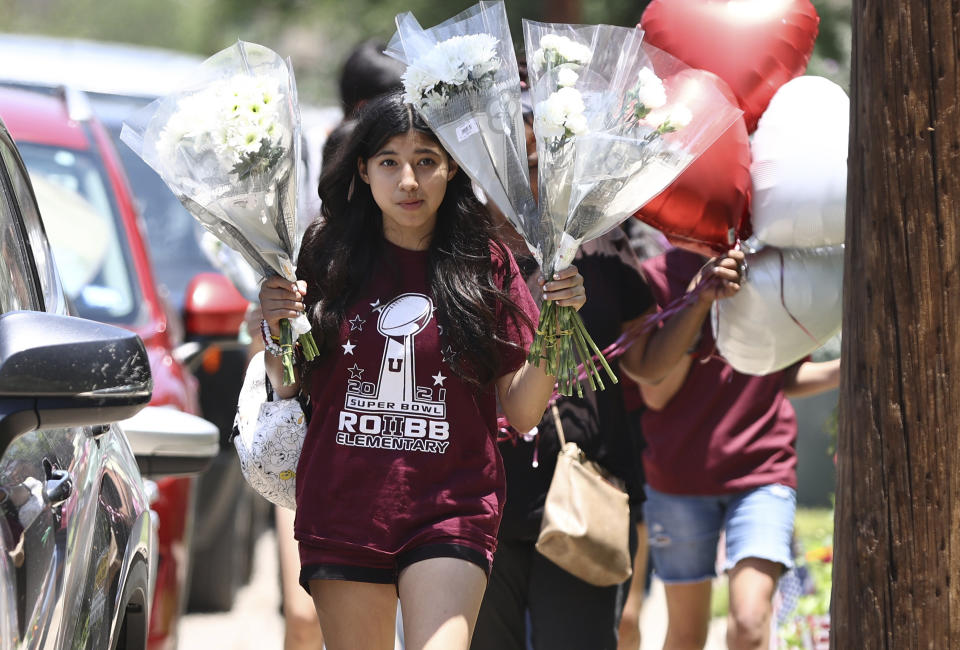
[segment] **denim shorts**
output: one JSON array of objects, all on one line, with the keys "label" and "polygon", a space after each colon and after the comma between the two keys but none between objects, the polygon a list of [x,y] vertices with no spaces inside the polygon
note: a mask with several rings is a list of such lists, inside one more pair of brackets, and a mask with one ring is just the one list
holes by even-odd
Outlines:
[{"label": "denim shorts", "polygon": [[795,490],[784,485],[772,484],[732,494],[713,496],[663,494],[645,486],[647,500],[644,505],[644,514],[648,527],[650,549],[656,574],[666,583],[692,583],[716,577],[718,544],[721,531],[725,532],[726,558],[723,568],[727,572],[743,559],[756,558],[779,563],[786,569],[792,568],[792,538],[796,501]]}]

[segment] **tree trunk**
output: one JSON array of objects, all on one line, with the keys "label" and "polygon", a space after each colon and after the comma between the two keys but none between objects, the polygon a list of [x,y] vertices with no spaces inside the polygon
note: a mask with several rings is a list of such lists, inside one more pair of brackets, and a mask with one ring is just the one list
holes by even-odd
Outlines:
[{"label": "tree trunk", "polygon": [[960,103],[958,85],[960,50],[960,0],[855,0],[853,12],[853,58],[851,78],[851,138],[848,180],[844,322],[831,647],[838,650],[883,648],[891,650],[960,648],[960,274]]}]

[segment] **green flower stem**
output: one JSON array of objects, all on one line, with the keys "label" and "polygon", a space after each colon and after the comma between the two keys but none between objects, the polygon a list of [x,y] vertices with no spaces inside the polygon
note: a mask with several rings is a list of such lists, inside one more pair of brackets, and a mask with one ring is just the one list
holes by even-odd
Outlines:
[{"label": "green flower stem", "polygon": [[282,351],[281,360],[283,368],[283,386],[288,386],[294,384],[296,380],[294,369],[294,350],[293,333],[291,325],[288,319],[283,319],[280,323],[281,330],[280,339],[280,346]]},{"label": "green flower stem", "polygon": [[586,329],[581,319],[578,316],[577,320],[582,333],[589,346],[592,351],[594,356],[596,356],[607,373],[610,379],[614,384],[618,383],[618,379],[616,375],[612,370],[606,359],[593,340]]},{"label": "green flower stem", "polygon": [[298,339],[305,360],[310,361],[320,354],[311,332],[300,335]]},{"label": "green flower stem", "polygon": [[528,359],[532,364],[544,361],[544,371],[556,378],[558,394],[568,396],[573,395],[575,390],[578,396],[583,396],[583,387],[580,380],[581,365],[591,390],[604,390],[606,386],[601,372],[595,361],[595,356],[612,383],[618,383],[618,379],[587,330],[578,312],[570,307],[558,307],[554,302],[546,302],[542,308],[536,334],[529,350]]},{"label": "green flower stem", "polygon": [[573,338],[577,348],[581,362],[586,372],[586,376],[592,390],[596,391],[598,386],[600,391],[606,389],[593,361],[586,342],[583,337],[581,329],[577,328],[573,334]]}]

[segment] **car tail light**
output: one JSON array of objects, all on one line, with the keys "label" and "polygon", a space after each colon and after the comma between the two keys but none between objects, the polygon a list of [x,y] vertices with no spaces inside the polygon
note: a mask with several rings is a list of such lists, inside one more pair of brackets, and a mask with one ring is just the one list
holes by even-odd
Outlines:
[{"label": "car tail light", "polygon": [[237,337],[249,303],[236,289],[226,277],[217,273],[200,273],[192,279],[187,289],[185,303],[185,324],[188,334],[195,336],[211,336],[233,338]]}]

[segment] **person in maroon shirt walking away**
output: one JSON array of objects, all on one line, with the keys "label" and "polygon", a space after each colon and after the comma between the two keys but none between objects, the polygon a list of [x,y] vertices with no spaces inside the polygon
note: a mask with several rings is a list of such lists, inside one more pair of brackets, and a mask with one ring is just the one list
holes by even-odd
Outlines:
[{"label": "person in maroon shirt walking away", "polygon": [[[296,385],[282,387],[280,359],[267,355],[267,374],[280,399],[295,397],[301,389],[309,396],[311,417],[297,470],[296,534],[301,560],[300,582],[313,597],[328,649],[393,649],[397,597],[401,603],[406,648],[467,649],[490,569],[504,501],[504,472],[496,441],[496,402],[519,428],[530,429],[541,419],[556,379],[525,360],[538,313],[510,252],[493,236],[491,217],[475,197],[469,179],[398,93],[368,103],[319,185],[323,218],[310,226],[302,243],[295,284],[274,276],[264,281],[260,294],[262,312],[272,335],[280,333],[279,321],[306,311],[322,355],[304,368]],[[546,299],[579,309],[585,302],[582,276],[571,266],[540,285]]]},{"label": "person in maroon shirt walking away", "polygon": [[[647,445],[643,458],[647,483],[645,513],[654,568],[665,584],[669,622],[664,648],[671,650],[703,648],[708,632],[711,587],[721,531],[726,538],[725,568],[729,578],[728,648],[768,648],[773,595],[780,575],[792,565],[791,541],[795,509],[797,418],[786,396],[811,395],[837,386],[840,360],[822,363],[803,362],[767,376],[742,375],[714,353],[714,341],[708,316],[712,302],[725,294],[705,291],[697,302],[673,318],[683,318],[686,337],[679,340],[688,350],[664,379],[656,384],[639,382],[647,408],[641,422]],[[676,248],[643,264],[643,270],[661,308],[689,290],[706,259]]]}]

